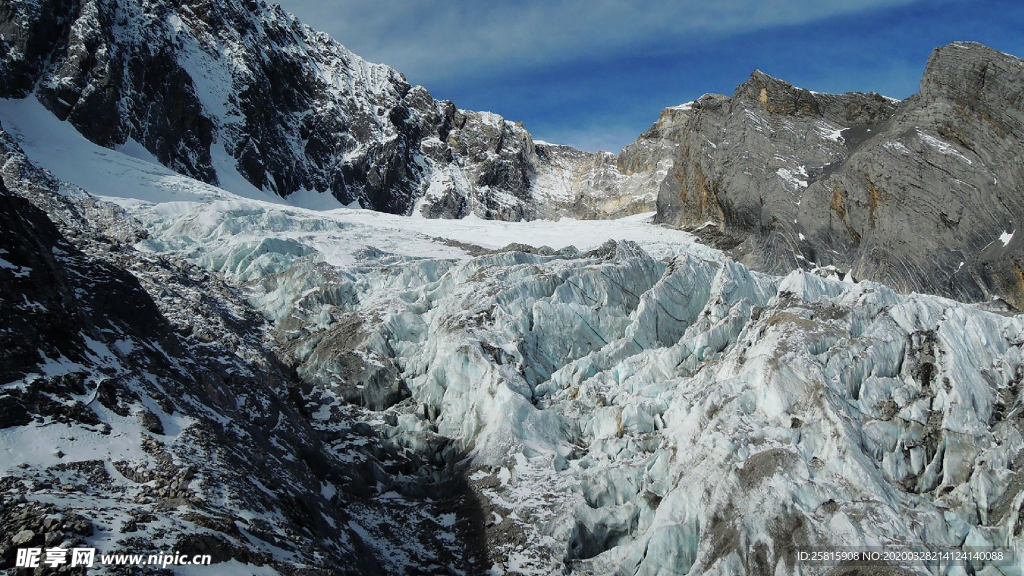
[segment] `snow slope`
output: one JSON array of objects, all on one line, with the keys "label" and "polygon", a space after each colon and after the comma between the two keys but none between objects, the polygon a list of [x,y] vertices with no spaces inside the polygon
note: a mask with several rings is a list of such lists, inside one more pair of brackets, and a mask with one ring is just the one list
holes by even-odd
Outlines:
[{"label": "snow slope", "polygon": [[[233,217],[232,211],[264,214],[268,220],[284,219],[287,223],[253,231],[237,240],[250,241],[261,233],[277,235],[291,228],[305,228],[298,235],[333,263],[345,262],[351,252],[368,245],[387,248],[409,256],[456,257],[467,253],[443,241],[450,240],[493,249],[515,243],[559,249],[572,245],[584,250],[598,246],[609,239],[637,241],[657,256],[668,256],[692,249],[715,258],[717,253],[696,243],[689,233],[647,224],[654,213],[641,214],[614,221],[587,221],[564,218],[553,224],[547,221],[519,222],[491,222],[471,216],[455,221],[403,217],[374,211],[342,208],[330,195],[313,192],[297,193],[285,199],[240,185],[230,192],[176,173],[156,163],[137,145],[115,151],[92,144],[67,123],[60,121],[32,97],[21,100],[0,100],[0,124],[15,137],[32,160],[61,179],[160,221],[187,218],[195,228],[187,233],[177,228],[176,234],[216,242],[208,236],[220,218]],[[322,233],[312,230],[318,226],[327,227]],[[342,228],[348,231],[344,236],[335,233]],[[220,238],[229,244],[234,239]]]}]

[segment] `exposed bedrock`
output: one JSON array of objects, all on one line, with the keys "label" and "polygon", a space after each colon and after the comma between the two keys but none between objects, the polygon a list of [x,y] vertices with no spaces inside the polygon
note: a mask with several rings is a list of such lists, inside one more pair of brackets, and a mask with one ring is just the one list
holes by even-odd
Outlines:
[{"label": "exposed bedrock", "polygon": [[899,103],[874,94],[823,94],[804,91],[756,71],[731,97],[708,95],[695,102],[680,120],[685,135],[682,153],[659,192],[658,221],[695,228],[710,221],[742,243],[733,252],[742,261],[765,271],[784,272],[797,267],[834,266],[859,278],[871,278],[904,292],[923,291],[970,301],[1001,299],[1017,310],[1024,305],[1024,285],[1020,268],[1022,240],[1015,235],[1024,207],[1024,61],[977,44],[954,43],[933,51],[917,94]]}]

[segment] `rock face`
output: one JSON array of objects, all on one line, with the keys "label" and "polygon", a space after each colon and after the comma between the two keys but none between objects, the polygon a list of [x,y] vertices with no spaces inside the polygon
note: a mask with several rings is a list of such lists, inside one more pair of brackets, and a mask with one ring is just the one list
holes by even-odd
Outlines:
[{"label": "rock face", "polygon": [[673,134],[664,135],[658,131],[657,125],[616,155],[607,152],[587,153],[565,146],[543,143],[535,145],[540,161],[534,188],[541,216],[549,218],[565,215],[586,219],[616,218],[653,210],[660,185],[667,177],[678,146]]},{"label": "rock face", "polygon": [[1022,240],[1014,234],[1022,217],[1024,185],[1024,61],[977,44],[955,43],[933,51],[917,94],[901,103],[872,94],[826,95],[799,89],[757,71],[729,97],[708,94],[691,105],[689,114],[680,118],[676,129],[684,132],[682,150],[659,192],[657,220],[665,223],[695,227],[711,221],[743,243],[734,252],[745,263],[778,273],[798,267],[831,266],[851,271],[854,277],[878,280],[903,291],[923,291],[973,301],[1001,298],[1017,309],[1024,307],[1024,284],[1021,279]]},{"label": "rock face", "polygon": [[[251,186],[286,198],[299,191],[327,192],[342,202],[391,213],[456,218],[472,213],[484,218],[514,220],[563,215],[606,217],[654,209],[654,192],[641,193],[642,199],[622,204],[607,198],[598,204],[579,199],[589,187],[579,185],[568,200],[562,185],[548,191],[536,175],[571,173],[570,180],[584,179],[574,161],[551,166],[535,150],[528,131],[494,114],[458,110],[451,102],[434,100],[424,88],[411,86],[400,73],[387,66],[367,63],[322,33],[301,24],[277,6],[251,0],[170,2],[165,0],[28,0],[5,4],[0,10],[0,98],[36,96],[59,118],[68,121],[93,142],[111,148],[140,144],[162,164],[183,174],[242,193]],[[586,167],[581,172],[619,175],[610,166]],[[605,186],[601,193],[612,197],[618,188]]]},{"label": "rock face", "polygon": [[445,138],[453,120],[454,106],[435,101],[421,89],[414,89],[392,68],[367,63],[322,34],[305,27],[277,7],[254,2],[187,2],[86,0],[18,2],[5,9],[0,27],[5,31],[3,62],[8,71],[2,96],[24,97],[34,89],[42,102],[60,118],[69,120],[88,139],[111,148],[135,139],[167,167],[202,180],[232,188],[233,171],[258,188],[285,197],[301,189],[328,191],[345,203],[356,201],[374,209],[400,213],[409,211],[425,168],[416,162],[421,140],[431,136]]}]

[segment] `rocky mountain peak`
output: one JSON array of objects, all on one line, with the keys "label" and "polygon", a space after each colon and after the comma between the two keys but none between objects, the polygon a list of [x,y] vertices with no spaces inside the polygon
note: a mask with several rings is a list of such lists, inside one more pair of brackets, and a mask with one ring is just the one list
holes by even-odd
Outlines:
[{"label": "rocky mountain peak", "polygon": [[1004,117],[1015,117],[1019,119],[1024,115],[1024,60],[975,42],[953,42],[932,51],[920,83],[920,94],[923,98],[948,100],[960,106],[976,110],[983,110]]},{"label": "rocky mountain peak", "polygon": [[975,43],[955,43],[934,50],[922,79],[920,93],[902,102],[873,93],[826,94],[806,91],[756,70],[735,92],[727,106],[705,111],[677,127],[688,145],[673,164],[674,179],[666,180],[659,193],[658,220],[695,227],[711,220],[737,239],[736,256],[751,265],[779,272],[797,267],[836,266],[858,277],[879,280],[901,289],[939,293],[969,300],[1003,299],[1015,307],[1024,306],[1024,294],[1019,279],[1022,246],[1013,234],[1024,215],[1020,210],[1024,169],[1018,161],[1024,151],[1024,63],[1019,59]]},{"label": "rocky mountain peak", "polygon": [[[307,27],[278,6],[240,0],[177,3],[164,0],[84,0],[80,4],[29,0],[0,8],[0,70],[0,97],[36,97],[61,120],[66,120],[93,142],[112,149],[137,143],[162,164],[177,172],[245,194],[266,193],[287,198],[318,193],[378,211],[439,217],[476,216],[509,220],[532,219],[550,212],[581,216],[570,202],[554,208],[540,206],[552,192],[536,179],[543,160],[536,155],[529,132],[495,114],[459,110],[452,102],[435,100],[425,88],[411,86],[402,74],[385,65],[368,63],[325,34]],[[653,193],[636,209],[653,209]],[[586,216],[608,217],[606,213],[587,209]],[[547,167],[550,172],[573,168],[567,165]]]},{"label": "rocky mountain peak", "polygon": [[733,99],[758,102],[764,110],[772,114],[787,115],[810,114],[816,114],[820,112],[816,99],[810,91],[797,87],[755,69],[751,74],[749,80],[738,86],[734,93]]}]

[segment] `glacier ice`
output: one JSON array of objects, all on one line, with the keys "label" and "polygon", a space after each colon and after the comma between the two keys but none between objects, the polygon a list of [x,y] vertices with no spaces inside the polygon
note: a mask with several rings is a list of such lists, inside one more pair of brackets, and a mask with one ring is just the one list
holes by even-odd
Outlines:
[{"label": "glacier ice", "polygon": [[[380,435],[443,466],[461,467],[491,521],[486,535],[495,571],[511,573],[674,574],[823,573],[826,568],[798,564],[794,551],[815,546],[1004,546],[1023,553],[1020,535],[1024,487],[1016,468],[1024,443],[1021,436],[1022,321],[949,300],[925,295],[902,295],[882,285],[798,271],[779,278],[752,271],[680,232],[634,218],[611,222],[441,222],[346,209],[318,212],[237,196],[153,167],[115,151],[89,148],[97,163],[72,179],[87,190],[112,181],[121,196],[115,198],[149,234],[136,245],[141,252],[181,256],[223,277],[273,323],[272,338],[300,377],[326,392],[364,407]],[[1021,566],[978,566],[976,573],[1021,573]],[[61,160],[28,145],[32,158],[45,166]]]},{"label": "glacier ice", "polygon": [[[559,251],[521,246],[465,252],[458,257],[415,255],[386,227],[370,234],[317,215],[317,222],[268,205],[241,209],[197,204],[181,212],[143,204],[130,207],[151,233],[146,249],[177,251],[233,280],[271,320],[302,375],[324,386],[354,391],[345,397],[388,415],[382,427],[406,446],[453,462],[467,455],[481,493],[495,512],[493,551],[496,569],[542,574],[568,566],[572,572],[655,574],[765,572],[780,574],[812,573],[796,561],[795,550],[817,546],[961,546],[968,542],[1022,549],[1018,520],[1024,497],[1014,464],[1024,446],[1020,424],[1023,322],[938,297],[899,294],[879,284],[826,278],[799,270],[781,278],[760,274],[710,251],[680,249],[654,257],[643,247],[664,248],[647,237]],[[338,259],[323,250],[325,237],[361,245]],[[519,540],[500,539],[510,525],[522,534]],[[420,242],[460,247],[440,238],[418,237]]]}]

